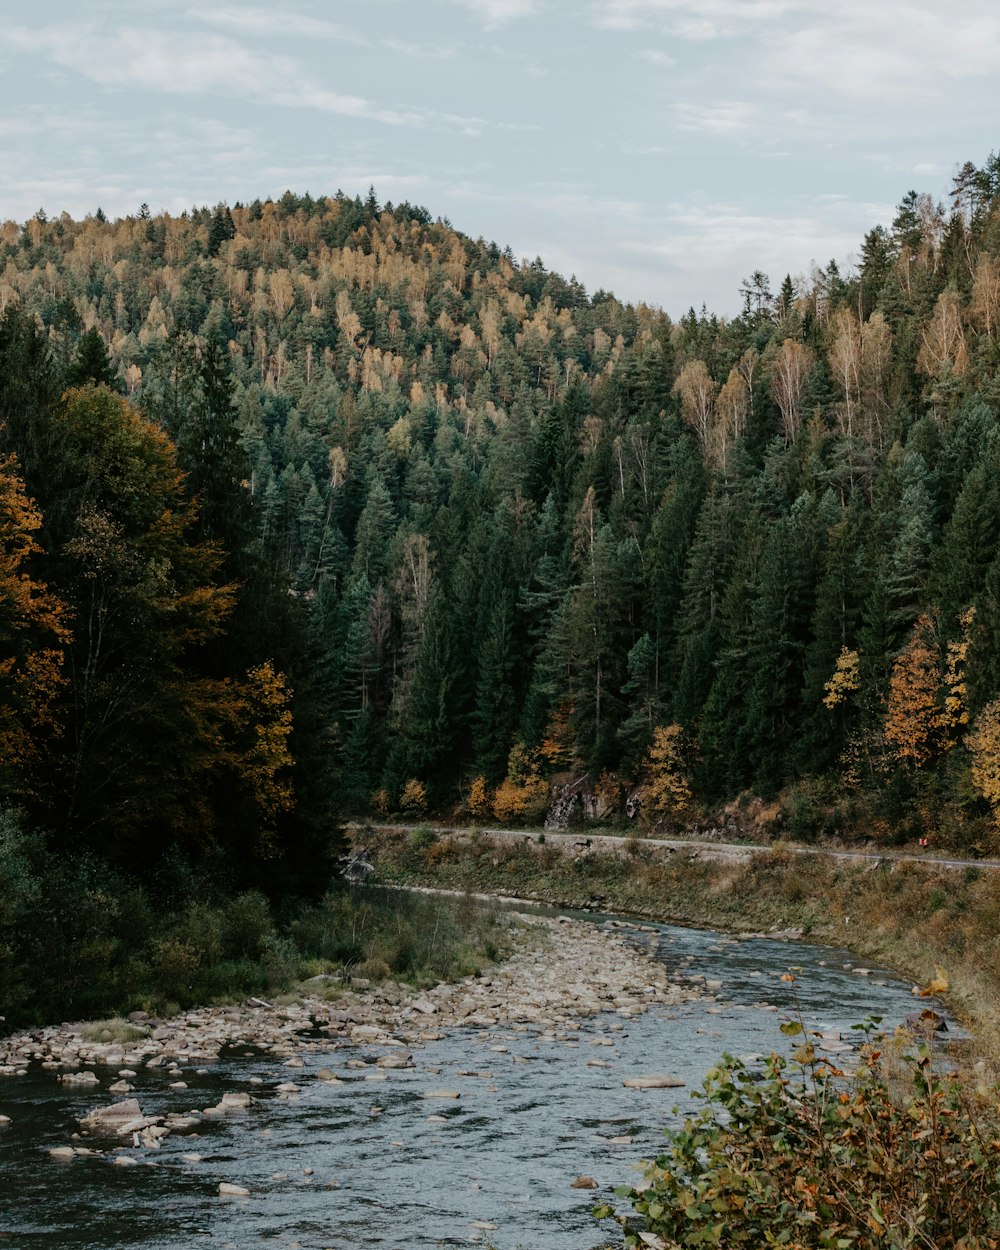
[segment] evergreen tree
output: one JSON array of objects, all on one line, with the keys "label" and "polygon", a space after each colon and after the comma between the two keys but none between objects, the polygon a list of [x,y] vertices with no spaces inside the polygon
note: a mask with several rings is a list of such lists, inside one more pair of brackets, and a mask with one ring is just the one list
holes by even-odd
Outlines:
[{"label": "evergreen tree", "polygon": [[104,339],[96,327],[92,327],[80,338],[74,358],[67,371],[66,384],[72,387],[80,387],[89,383],[107,386],[110,389],[120,391],[122,387],[117,372],[111,362]]}]

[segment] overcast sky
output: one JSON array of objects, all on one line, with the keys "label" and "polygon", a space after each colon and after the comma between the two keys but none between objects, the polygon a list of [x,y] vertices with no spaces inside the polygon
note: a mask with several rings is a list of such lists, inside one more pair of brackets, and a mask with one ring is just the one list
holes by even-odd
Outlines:
[{"label": "overcast sky", "polygon": [[144,200],[155,212],[298,191],[365,193],[372,182],[381,201],[411,199],[473,236],[482,235],[595,288],[660,305],[676,317],[694,303],[727,315],[738,310],[740,280],[757,267],[779,280],[832,258],[849,259],[872,224],[891,221],[895,205],[911,186],[945,198],[958,163],[983,161],[1000,139],[1000,6],[989,0],[602,0],[274,0],[266,5],[158,0],[49,0],[43,5],[10,4],[0,35],[0,216],[23,220],[35,212],[132,214]]}]

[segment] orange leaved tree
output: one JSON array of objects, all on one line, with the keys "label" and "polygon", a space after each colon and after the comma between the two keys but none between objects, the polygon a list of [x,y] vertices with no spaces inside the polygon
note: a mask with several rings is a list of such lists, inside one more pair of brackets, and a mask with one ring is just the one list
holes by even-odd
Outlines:
[{"label": "orange leaved tree", "polygon": [[31,575],[30,562],[41,550],[35,536],[41,525],[41,513],[27,497],[13,456],[0,457],[0,775],[9,795],[18,795],[28,783],[26,768],[39,755],[46,739],[59,731],[54,706],[63,681],[64,650],[70,638],[65,607],[57,597]]}]

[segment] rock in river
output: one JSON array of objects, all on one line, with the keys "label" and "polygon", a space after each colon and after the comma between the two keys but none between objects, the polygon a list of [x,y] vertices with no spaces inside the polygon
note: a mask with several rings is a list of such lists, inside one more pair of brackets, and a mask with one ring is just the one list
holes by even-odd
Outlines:
[{"label": "rock in river", "polygon": [[645,1089],[682,1088],[686,1083],[683,1079],[669,1075],[649,1075],[623,1079],[623,1085],[628,1088]]},{"label": "rock in river", "polygon": [[81,1127],[96,1135],[125,1137],[159,1123],[160,1117],[149,1117],[144,1115],[138,1101],[133,1098],[121,1101],[110,1106],[96,1109],[80,1120]]}]

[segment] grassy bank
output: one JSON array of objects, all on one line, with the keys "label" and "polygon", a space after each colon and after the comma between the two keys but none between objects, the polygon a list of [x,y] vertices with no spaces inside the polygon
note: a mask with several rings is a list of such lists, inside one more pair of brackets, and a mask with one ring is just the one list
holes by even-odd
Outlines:
[{"label": "grassy bank", "polygon": [[599,908],[660,920],[736,931],[799,928],[809,939],[843,945],[865,959],[884,963],[924,984],[943,969],[951,985],[950,1000],[956,1012],[976,1028],[985,1049],[1000,1054],[1000,873],[973,868],[949,871],[919,864],[881,862],[856,864],[818,855],[794,855],[779,847],[746,862],[702,861],[681,851],[664,857],[647,847],[631,843],[628,856],[569,855],[529,839],[502,845],[474,833],[451,839],[421,839],[387,830],[364,835],[381,881],[510,894],[562,906]]},{"label": "grassy bank", "polygon": [[157,906],[139,889],[116,895],[79,893],[71,928],[80,930],[76,941],[63,929],[8,935],[0,979],[7,1028],[62,1019],[120,1016],[139,1009],[164,1018],[195,1005],[213,1005],[254,995],[268,998],[293,990],[301,981],[326,972],[378,981],[390,979],[423,987],[466,976],[511,953],[518,941],[517,928],[507,913],[463,900],[405,894],[400,891],[345,887],[317,902],[275,908],[260,894],[248,893],[219,901],[198,900],[174,911]]}]

